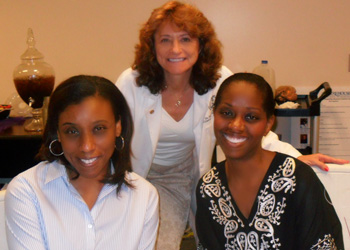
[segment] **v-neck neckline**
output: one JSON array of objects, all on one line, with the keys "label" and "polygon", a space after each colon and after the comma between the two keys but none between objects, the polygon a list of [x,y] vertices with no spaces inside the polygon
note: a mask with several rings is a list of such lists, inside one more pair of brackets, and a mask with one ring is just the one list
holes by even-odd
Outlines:
[{"label": "v-neck neckline", "polygon": [[259,186],[259,188],[257,194],[256,194],[254,202],[250,212],[248,218],[245,217],[238,206],[230,190],[228,183],[225,166],[225,160],[221,166],[220,173],[221,177],[220,178],[222,181],[222,185],[225,186],[225,187],[229,194],[233,206],[239,219],[243,221],[245,225],[249,224],[252,222],[258,211],[257,211],[259,203],[258,197],[261,195],[261,191],[264,188],[268,181],[268,176],[275,171],[278,166],[275,163],[277,160],[278,153],[276,153],[270,164],[268,169],[265,174],[263,179]]},{"label": "v-neck neckline", "polygon": [[189,114],[189,113],[193,112],[191,110],[193,107],[193,103],[192,103],[188,110],[186,112],[184,116],[178,121],[175,120],[168,112],[163,106],[162,109],[165,113],[171,120],[173,122],[177,124],[181,123]]}]

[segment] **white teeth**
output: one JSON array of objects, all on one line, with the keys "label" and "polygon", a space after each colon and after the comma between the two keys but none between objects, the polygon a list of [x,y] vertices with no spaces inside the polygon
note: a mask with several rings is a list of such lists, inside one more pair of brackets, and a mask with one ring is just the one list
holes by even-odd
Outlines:
[{"label": "white teeth", "polygon": [[243,142],[248,138],[242,138],[230,137],[226,135],[224,135],[225,138],[232,143],[239,143]]},{"label": "white teeth", "polygon": [[92,158],[90,159],[81,159],[82,162],[86,164],[90,164],[94,162],[94,160],[95,162],[97,158]]},{"label": "white teeth", "polygon": [[169,59],[170,62],[178,62],[186,60],[183,58],[177,58],[175,59]]}]

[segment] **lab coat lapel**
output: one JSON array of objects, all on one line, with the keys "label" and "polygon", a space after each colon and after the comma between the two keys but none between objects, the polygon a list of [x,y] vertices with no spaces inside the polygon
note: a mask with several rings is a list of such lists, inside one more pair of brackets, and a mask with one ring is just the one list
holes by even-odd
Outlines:
[{"label": "lab coat lapel", "polygon": [[213,95],[213,91],[209,91],[209,92],[201,96],[196,93],[194,97],[194,101],[195,105],[194,110],[194,129],[196,148],[196,152],[198,156],[198,162],[199,170],[201,174],[210,167],[210,161],[212,153],[212,145],[215,141],[215,138],[213,141],[213,104],[215,99],[215,95]]},{"label": "lab coat lapel", "polygon": [[154,155],[159,137],[160,132],[161,118],[162,104],[161,95],[154,95],[150,94],[148,102],[148,106],[145,110],[145,114],[147,122],[149,134],[151,139],[153,156]]}]

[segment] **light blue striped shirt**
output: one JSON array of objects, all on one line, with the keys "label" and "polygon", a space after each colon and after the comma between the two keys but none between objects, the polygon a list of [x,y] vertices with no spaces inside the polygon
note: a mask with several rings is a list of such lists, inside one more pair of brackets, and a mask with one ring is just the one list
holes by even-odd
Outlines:
[{"label": "light blue striped shirt", "polygon": [[64,166],[56,162],[51,163],[41,162],[36,166],[22,173],[13,179],[7,188],[5,200],[6,230],[9,248],[17,250],[25,249],[36,250],[44,249],[79,250],[99,249],[103,250],[114,249],[130,250],[139,249],[154,249],[158,225],[158,195],[156,189],[146,180],[134,173],[128,173],[127,177],[136,188],[131,189],[124,184],[117,198],[116,191],[116,185],[104,185],[93,208],[90,210],[74,187],[70,184]]}]

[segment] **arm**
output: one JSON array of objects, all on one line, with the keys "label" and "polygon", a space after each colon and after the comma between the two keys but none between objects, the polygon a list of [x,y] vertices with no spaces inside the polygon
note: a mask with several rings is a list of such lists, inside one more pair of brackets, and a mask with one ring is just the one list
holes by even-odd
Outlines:
[{"label": "arm", "polygon": [[267,150],[274,151],[290,155],[298,159],[311,166],[316,166],[323,170],[328,171],[328,166],[324,163],[329,163],[342,164],[349,163],[349,161],[335,158],[321,154],[302,155],[300,152],[291,145],[287,143],[283,142],[279,140],[277,135],[271,131],[262,139],[262,147]]},{"label": "arm", "polygon": [[310,166],[317,166],[321,169],[327,171],[329,170],[328,166],[324,163],[344,164],[349,163],[349,161],[347,160],[339,159],[335,158],[325,155],[319,153],[315,154],[307,155],[302,155],[297,158]]},{"label": "arm", "polygon": [[152,186],[152,190],[150,192],[150,196],[148,200],[148,207],[146,213],[146,217],[140,242],[138,249],[146,250],[150,250],[155,249],[155,244],[157,236],[159,220],[159,199],[158,194],[156,189]]},{"label": "arm", "polygon": [[44,239],[44,227],[43,222],[40,218],[40,204],[38,204],[36,197],[28,183],[23,179],[15,178],[9,185],[6,191],[5,202],[6,232],[9,249],[23,250],[26,249],[34,249],[38,250],[43,249],[48,249]]}]

